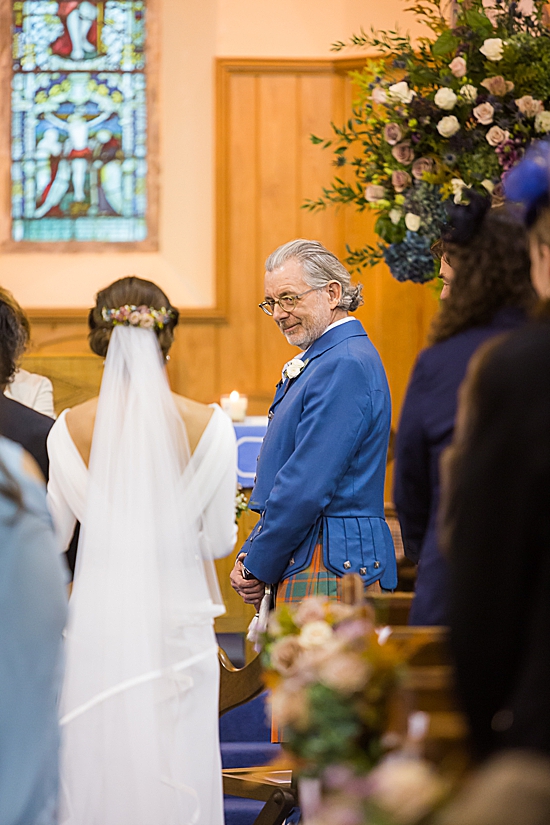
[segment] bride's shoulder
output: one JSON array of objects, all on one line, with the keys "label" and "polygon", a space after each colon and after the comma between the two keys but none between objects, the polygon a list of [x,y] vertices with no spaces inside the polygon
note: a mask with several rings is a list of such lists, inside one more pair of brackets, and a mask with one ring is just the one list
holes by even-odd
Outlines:
[{"label": "bride's shoulder", "polygon": [[198,443],[204,431],[208,425],[214,413],[214,407],[201,403],[183,396],[173,393],[173,397],[180,415],[184,422],[187,430],[190,445],[192,452]]},{"label": "bride's shoulder", "polygon": [[86,464],[88,464],[95,421],[98,403],[98,398],[96,397],[71,408],[67,411],[65,418],[66,425],[72,440],[76,446]]}]

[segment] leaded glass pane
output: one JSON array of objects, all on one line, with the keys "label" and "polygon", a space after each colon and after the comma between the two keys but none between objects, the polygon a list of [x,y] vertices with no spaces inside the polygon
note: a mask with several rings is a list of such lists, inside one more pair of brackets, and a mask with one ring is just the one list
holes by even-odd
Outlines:
[{"label": "leaded glass pane", "polygon": [[147,236],[146,214],[147,200],[147,155],[146,80],[144,70],[145,21],[143,0],[65,0],[56,3],[51,0],[18,0],[13,5],[12,149],[12,234],[15,241],[93,241],[124,242],[144,240]]}]

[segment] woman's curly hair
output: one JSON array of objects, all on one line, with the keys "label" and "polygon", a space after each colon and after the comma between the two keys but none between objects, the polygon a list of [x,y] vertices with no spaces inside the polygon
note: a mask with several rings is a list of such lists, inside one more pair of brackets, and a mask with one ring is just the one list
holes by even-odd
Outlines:
[{"label": "woman's curly hair", "polygon": [[4,387],[11,382],[18,367],[21,358],[30,338],[30,326],[27,316],[9,291],[0,287],[0,387]]},{"label": "woman's curly hair", "polygon": [[430,344],[441,342],[466,329],[489,323],[499,309],[506,307],[517,307],[529,312],[535,303],[536,297],[530,278],[530,263],[527,234],[523,225],[507,206],[490,209],[484,215],[477,231],[466,241],[460,243],[445,241],[445,255],[454,272],[450,293],[442,305],[432,324],[429,339]]},{"label": "woman's curly hair", "polygon": [[173,307],[165,293],[153,282],[133,276],[129,276],[118,280],[99,292],[96,297],[96,306],[89,311],[88,322],[90,330],[88,337],[90,348],[95,353],[105,358],[114,324],[112,320],[105,320],[102,316],[102,308],[110,309],[122,307],[127,305],[152,307],[159,310],[163,308],[170,310],[171,314],[170,320],[160,329],[155,330],[163,354],[166,358],[174,339],[174,329],[179,319],[179,311]]}]

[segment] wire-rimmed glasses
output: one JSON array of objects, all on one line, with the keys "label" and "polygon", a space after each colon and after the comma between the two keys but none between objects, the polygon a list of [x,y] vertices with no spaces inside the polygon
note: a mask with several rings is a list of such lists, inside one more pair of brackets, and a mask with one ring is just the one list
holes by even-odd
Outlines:
[{"label": "wire-rimmed glasses", "polygon": [[318,287],[309,289],[297,295],[286,295],[276,299],[267,299],[258,305],[260,309],[269,316],[273,316],[275,304],[279,306],[283,312],[292,312],[295,308],[299,300],[304,296],[312,292],[324,288],[322,287]]}]

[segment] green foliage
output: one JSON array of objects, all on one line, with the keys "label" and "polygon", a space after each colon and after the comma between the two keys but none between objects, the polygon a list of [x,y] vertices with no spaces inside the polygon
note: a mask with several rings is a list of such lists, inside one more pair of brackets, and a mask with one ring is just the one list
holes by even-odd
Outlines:
[{"label": "green foliage", "polygon": [[[351,118],[342,126],[332,124],[332,138],[312,137],[313,142],[334,153],[334,165],[340,169],[330,185],[324,188],[320,197],[306,201],[304,208],[311,210],[350,204],[357,210],[373,209],[376,213],[375,230],[381,242],[348,251],[347,264],[356,271],[387,258],[396,277],[404,279],[408,261],[421,254],[437,239],[442,225],[445,201],[472,187],[485,194],[501,182],[502,174],[519,160],[530,140],[541,136],[536,118],[522,113],[515,101],[529,94],[550,111],[550,34],[543,22],[545,1],[535,0],[533,14],[527,17],[518,12],[518,3],[504,0],[488,12],[481,0],[458,0],[452,26],[445,17],[439,0],[417,0],[405,7],[428,33],[413,45],[409,35],[397,29],[383,32],[361,30],[346,43],[340,41],[332,46],[337,52],[349,45],[375,50],[380,57],[368,59],[363,70],[351,74],[358,93]],[[504,93],[492,94],[483,84],[496,76],[514,84]],[[474,112],[481,103],[490,103],[494,110],[489,122],[480,123]],[[501,55],[486,51],[485,40],[501,41]],[[407,224],[414,228],[407,241],[404,216],[412,212]],[[427,258],[420,269],[430,275]],[[413,161],[421,161],[421,171],[416,170]],[[422,185],[430,183],[431,190],[422,190]],[[402,217],[396,221],[397,209]]]}]

